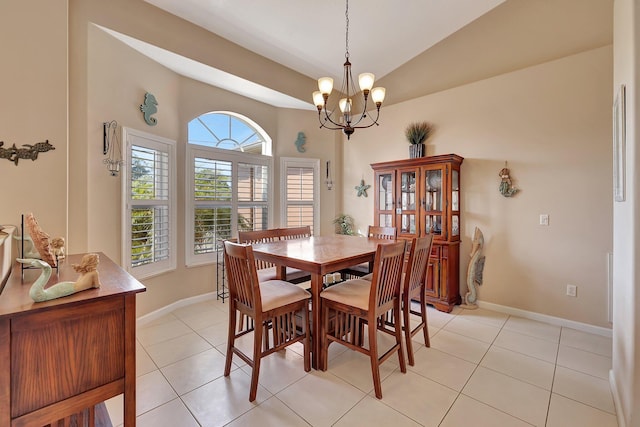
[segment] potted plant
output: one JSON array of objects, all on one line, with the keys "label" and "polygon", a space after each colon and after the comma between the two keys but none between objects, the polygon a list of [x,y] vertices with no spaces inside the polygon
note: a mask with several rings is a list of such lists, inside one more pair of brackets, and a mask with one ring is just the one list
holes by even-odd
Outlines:
[{"label": "potted plant", "polygon": [[410,151],[409,149],[410,158],[414,158],[423,157],[425,153],[424,146],[424,142],[431,134],[433,130],[433,126],[429,122],[424,121],[420,122],[416,122],[409,124],[405,130],[405,135],[410,145]]},{"label": "potted plant", "polygon": [[355,235],[354,228],[354,218],[347,214],[340,214],[335,218],[333,222],[336,226],[336,234],[349,235]]}]

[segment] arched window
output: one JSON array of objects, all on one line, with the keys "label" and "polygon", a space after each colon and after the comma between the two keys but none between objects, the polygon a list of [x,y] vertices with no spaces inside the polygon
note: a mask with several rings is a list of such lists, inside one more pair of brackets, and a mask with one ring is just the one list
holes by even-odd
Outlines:
[{"label": "arched window", "polygon": [[269,228],[272,222],[272,176],[271,139],[255,122],[239,114],[230,112],[212,112],[201,115],[188,123],[188,141],[186,153],[186,175],[187,185],[186,208],[186,265],[198,265],[217,261],[212,254],[220,249],[220,241],[236,237],[238,230],[257,230]]},{"label": "arched window", "polygon": [[271,140],[265,132],[255,123],[249,119],[238,114],[230,112],[211,112],[202,115],[190,121],[188,125],[188,138],[189,144],[201,145],[207,147],[271,156]]}]

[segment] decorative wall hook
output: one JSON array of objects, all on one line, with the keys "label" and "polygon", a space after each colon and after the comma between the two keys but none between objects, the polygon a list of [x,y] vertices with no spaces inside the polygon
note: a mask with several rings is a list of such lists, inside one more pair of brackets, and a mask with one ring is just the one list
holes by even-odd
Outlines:
[{"label": "decorative wall hook", "polygon": [[326,164],[326,181],[325,181],[328,190],[332,190],[333,183],[331,178],[330,167],[330,161],[327,161]]},{"label": "decorative wall hook", "polygon": [[17,167],[19,159],[30,159],[34,162],[38,157],[38,153],[50,151],[56,148],[50,144],[48,140],[31,145],[29,144],[22,144],[22,148],[17,148],[15,143],[9,148],[3,148],[4,142],[0,140],[0,159],[3,158],[13,162]]},{"label": "decorative wall hook", "polygon": [[150,126],[155,126],[157,123],[157,119],[154,117],[150,117],[158,111],[156,106],[158,105],[157,101],[154,95],[147,92],[145,95],[143,104],[140,105],[140,110],[142,111],[145,122]]},{"label": "decorative wall hook", "polygon": [[117,176],[120,170],[120,166],[123,164],[120,140],[117,131],[118,126],[117,121],[113,120],[112,121],[103,123],[103,154],[107,156],[103,161],[112,176]]},{"label": "decorative wall hook", "polygon": [[499,186],[499,190],[501,194],[505,197],[511,197],[515,195],[519,190],[513,186],[510,176],[510,172],[507,167],[507,163],[505,160],[505,166],[499,173],[500,179],[501,177],[501,182]]}]

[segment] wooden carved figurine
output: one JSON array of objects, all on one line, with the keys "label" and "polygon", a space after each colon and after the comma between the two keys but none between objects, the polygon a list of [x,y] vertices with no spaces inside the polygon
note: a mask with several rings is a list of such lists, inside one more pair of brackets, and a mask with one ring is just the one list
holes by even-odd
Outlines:
[{"label": "wooden carved figurine", "polygon": [[482,233],[477,226],[474,231],[474,234],[470,256],[470,261],[467,276],[467,283],[468,291],[465,296],[465,304],[462,304],[462,308],[473,309],[477,308],[477,286],[481,285],[485,258],[482,254],[482,250],[484,245],[484,238]]},{"label": "wooden carved figurine", "polygon": [[69,281],[56,283],[48,288],[44,288],[48,281],[51,275],[52,269],[50,265],[42,260],[38,259],[17,259],[18,262],[42,269],[42,272],[31,287],[29,294],[32,299],[36,302],[42,302],[70,295],[85,290],[93,288],[98,288],[101,286],[97,269],[99,258],[98,254],[90,253],[83,256],[81,263],[72,265],[75,271],[81,274],[76,282]]},{"label": "wooden carved figurine", "polygon": [[51,239],[51,240],[50,244],[53,252],[53,255],[59,260],[61,260],[65,258],[65,239],[62,237],[58,237]]}]

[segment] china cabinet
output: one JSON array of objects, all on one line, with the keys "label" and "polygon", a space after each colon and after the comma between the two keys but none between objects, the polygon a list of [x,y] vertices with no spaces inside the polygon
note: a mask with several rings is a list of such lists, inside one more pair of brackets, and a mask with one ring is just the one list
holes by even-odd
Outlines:
[{"label": "china cabinet", "polygon": [[374,224],[378,226],[389,226],[396,227],[399,238],[409,239],[431,233],[435,236],[427,278],[427,302],[442,311],[450,312],[461,301],[459,289],[460,203],[460,168],[463,158],[454,154],[447,154],[418,158],[377,163],[371,165],[374,171],[374,204]]}]

